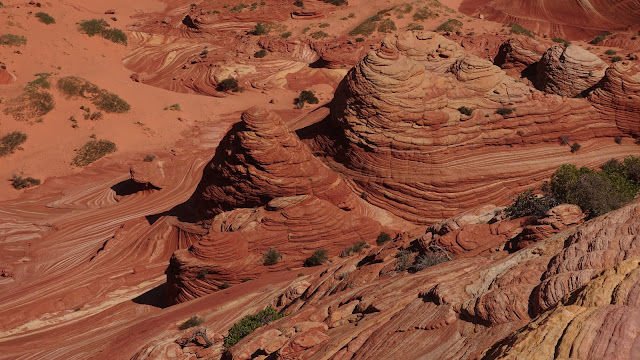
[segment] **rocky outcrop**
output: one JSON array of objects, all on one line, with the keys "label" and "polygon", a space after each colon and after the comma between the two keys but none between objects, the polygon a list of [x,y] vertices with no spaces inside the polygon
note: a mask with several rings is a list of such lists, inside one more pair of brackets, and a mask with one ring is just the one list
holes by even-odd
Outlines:
[{"label": "rocky outcrop", "polygon": [[499,51],[494,61],[495,64],[503,69],[514,69],[521,73],[531,66],[537,63],[542,57],[545,52],[549,47],[530,37],[524,36],[515,36],[512,37],[500,47]]},{"label": "rocky outcrop", "polygon": [[[266,206],[255,209],[240,209],[218,215],[212,222],[208,233],[188,249],[178,251],[173,254],[167,272],[168,295],[172,302],[183,302],[218,290],[243,281],[257,278],[267,272],[281,271],[288,267],[301,266],[304,262],[316,249],[327,249],[330,256],[336,256],[346,247],[362,241],[373,243],[381,230],[380,224],[373,220],[339,208],[327,201],[314,196],[302,195],[271,200]],[[263,254],[273,247],[281,256],[274,265],[264,266]]]},{"label": "rocky outcrop", "polygon": [[345,210],[352,210],[357,206],[358,200],[340,177],[313,155],[307,146],[300,141],[296,134],[291,132],[277,115],[262,108],[253,107],[242,113],[242,121],[234,125],[221,142],[214,157],[204,170],[203,178],[195,192],[194,197],[198,208],[211,216],[221,212],[239,208],[249,208],[264,205],[271,200],[280,197],[303,195],[313,195],[328,201]]},{"label": "rocky outcrop", "polygon": [[636,359],[640,342],[640,302],[637,295],[640,290],[640,260],[633,258],[624,261],[599,273],[595,278],[573,292],[558,305],[540,315],[535,321],[510,335],[484,353],[483,359],[552,359],[556,358],[569,359]]},{"label": "rocky outcrop", "polygon": [[552,208],[546,213],[544,217],[535,220],[533,224],[524,226],[521,233],[510,243],[508,248],[512,250],[519,250],[536,242],[547,238],[569,227],[574,226],[583,222],[586,216],[581,210],[579,206],[570,204],[562,204]]},{"label": "rocky outcrop", "polygon": [[564,46],[559,44],[553,46],[546,51],[543,55],[537,66],[537,73],[536,84],[537,88],[548,93],[564,96],[573,97],[591,89],[603,78],[607,67],[606,63],[594,54],[575,45]]},{"label": "rocky outcrop", "polygon": [[640,113],[640,66],[637,62],[631,61],[621,61],[614,64],[608,68],[603,79],[596,89],[589,94],[589,99],[599,111],[603,119],[615,121],[621,131],[631,134],[634,136],[640,136],[640,122],[637,120]]}]

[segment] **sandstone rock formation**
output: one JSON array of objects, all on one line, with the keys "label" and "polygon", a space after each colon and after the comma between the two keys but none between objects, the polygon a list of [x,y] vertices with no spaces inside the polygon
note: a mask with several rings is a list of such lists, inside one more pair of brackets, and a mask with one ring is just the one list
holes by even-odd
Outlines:
[{"label": "sandstone rock formation", "polygon": [[521,73],[531,66],[537,63],[548,48],[548,46],[542,44],[535,39],[525,36],[514,36],[502,45],[494,61],[495,64],[506,70],[510,69],[514,69]]},{"label": "sandstone rock formation", "polygon": [[607,65],[599,58],[594,54],[578,46],[572,45],[566,46],[560,44],[552,46],[543,55],[537,66],[537,71],[536,86],[541,90],[546,92],[564,96],[573,97],[586,91],[588,91],[598,83],[604,76]]},{"label": "sandstone rock formation", "polygon": [[525,247],[540,240],[545,239],[558,232],[572,226],[582,223],[586,216],[577,205],[565,204],[561,204],[549,210],[544,217],[535,220],[533,224],[525,226],[517,238],[510,244],[509,248],[517,250]]}]

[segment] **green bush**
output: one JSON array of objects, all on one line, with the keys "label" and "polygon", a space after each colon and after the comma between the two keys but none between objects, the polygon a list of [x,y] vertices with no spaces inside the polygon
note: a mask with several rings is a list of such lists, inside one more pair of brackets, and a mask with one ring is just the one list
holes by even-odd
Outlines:
[{"label": "green bush", "polygon": [[525,35],[529,37],[534,38],[534,36],[531,32],[531,31],[527,29],[516,23],[511,22],[513,23],[508,23],[507,26],[511,28],[511,34]]},{"label": "green bush", "polygon": [[292,32],[284,32],[286,33],[282,33],[280,36],[281,38],[285,38],[285,39],[291,36],[292,34]]},{"label": "green bush", "polygon": [[557,43],[563,43],[565,46],[566,47],[570,45],[571,44],[570,41],[567,40],[559,37],[556,37],[552,39],[552,40]]},{"label": "green bush", "polygon": [[194,315],[179,326],[179,330],[185,330],[189,328],[197,326],[203,323],[204,319]]},{"label": "green bush", "polygon": [[5,34],[0,36],[0,45],[17,46],[26,45],[27,41],[27,37],[11,34]]},{"label": "green bush", "polygon": [[319,249],[314,252],[310,257],[305,260],[304,265],[306,267],[310,267],[317,266],[321,265],[328,260],[328,250],[324,249]]},{"label": "green bush", "polygon": [[231,8],[230,12],[241,12],[243,9],[248,7],[248,5],[244,4],[241,3],[241,4],[235,6]]},{"label": "green bush", "polygon": [[330,36],[325,32],[323,31],[317,31],[312,33],[309,36],[313,38],[314,39],[320,39],[325,38]]},{"label": "green bush", "polygon": [[40,22],[42,22],[46,24],[53,24],[56,22],[55,19],[48,14],[43,12],[39,12],[34,15],[38,18]]},{"label": "green bush", "polygon": [[439,25],[436,29],[436,31],[455,32],[460,31],[463,25],[462,22],[456,19],[450,19]]},{"label": "green bush", "polygon": [[293,102],[296,107],[300,109],[304,107],[305,103],[314,104],[318,104],[319,102],[318,98],[315,95],[312,91],[304,90],[302,90],[298,98],[295,98]]},{"label": "green bush", "polygon": [[0,157],[5,156],[11,154],[16,150],[22,150],[21,146],[27,139],[27,135],[23,133],[18,131],[14,131],[0,138]]},{"label": "green bush", "polygon": [[59,79],[57,83],[57,88],[68,98],[80,97],[90,99],[92,103],[102,110],[108,113],[123,113],[130,110],[130,105],[125,101],[115,94],[111,93],[106,90],[100,88],[84,79],[73,76],[68,76]]},{"label": "green bush", "polygon": [[94,162],[108,154],[117,151],[117,147],[113,142],[106,140],[92,140],[83,145],[78,151],[72,162],[73,165],[80,167],[86,166]]},{"label": "green bush", "polygon": [[304,8],[304,4],[302,0],[297,0],[292,4],[295,6],[302,8]]},{"label": "green bush", "polygon": [[227,337],[224,340],[224,346],[227,350],[258,328],[261,327],[286,316],[286,314],[279,314],[274,308],[268,307],[254,315],[250,315],[246,316],[236,323],[229,329]]},{"label": "green bush", "polygon": [[606,55],[615,55],[617,52],[615,50],[611,49],[607,49],[605,52]]},{"label": "green bush", "polygon": [[39,73],[34,75],[38,77],[37,79],[30,82],[25,86],[25,90],[29,91],[33,90],[44,89],[48,89],[52,86],[49,80],[50,74],[48,73]]},{"label": "green bush", "polygon": [[610,32],[606,32],[599,35],[590,42],[592,44],[598,44],[605,40],[611,34]]},{"label": "green bush", "polygon": [[226,92],[230,91],[234,92],[238,92],[242,89],[238,87],[238,81],[234,78],[229,78],[224,80],[219,83],[217,87],[217,90]]},{"label": "green bush", "polygon": [[461,106],[463,107],[458,108],[458,111],[462,114],[467,116],[471,116],[473,111],[473,110],[465,106]]},{"label": "green bush", "polygon": [[614,136],[614,141],[615,143],[620,145],[622,143],[622,139],[624,139],[620,136],[616,136],[615,138]]},{"label": "green bush", "polygon": [[269,266],[277,264],[282,257],[282,255],[274,248],[270,248],[270,249],[266,251],[263,255],[263,264],[267,266]]},{"label": "green bush", "polygon": [[125,101],[115,94],[107,92],[106,90],[102,90],[100,93],[92,98],[92,103],[96,105],[100,109],[108,113],[122,113],[126,112],[130,109],[130,105]]},{"label": "green bush", "polygon": [[103,19],[94,19],[90,20],[85,20],[81,21],[78,25],[78,30],[82,33],[87,35],[91,37],[96,35],[100,35],[102,37],[115,43],[119,43],[127,45],[127,37],[125,33],[118,29],[110,29],[110,24]]},{"label": "green bush", "polygon": [[257,58],[261,58],[265,57],[268,53],[266,50],[262,49],[254,53],[254,57]]},{"label": "green bush", "polygon": [[611,62],[615,62],[613,63],[617,62],[622,61],[622,57],[620,56],[614,56],[613,58],[612,56]]},{"label": "green bush", "polygon": [[395,24],[392,20],[387,18],[381,21],[380,22],[378,26],[378,32],[383,33],[391,33],[397,29]]},{"label": "green bush", "polygon": [[369,246],[365,241],[361,241],[357,243],[356,243],[351,246],[347,246],[342,252],[339,257],[348,257],[359,253],[362,249],[370,247]]},{"label": "green bush", "polygon": [[14,174],[12,177],[11,182],[12,180],[12,186],[16,189],[23,189],[28,188],[42,184],[41,183],[41,181],[32,177],[24,177]]},{"label": "green bush", "polygon": [[572,153],[576,152],[580,150],[581,146],[579,143],[575,142],[571,145],[571,147],[570,148]]},{"label": "green bush", "polygon": [[268,26],[265,24],[258,22],[250,33],[257,36],[268,34],[270,30]]},{"label": "green bush", "polygon": [[554,198],[546,196],[539,196],[533,193],[533,189],[529,189],[519,194],[516,198],[511,199],[515,202],[505,208],[506,215],[511,218],[518,218],[526,216],[543,216],[548,210],[557,205],[557,202]]},{"label": "green bush", "polygon": [[420,21],[425,20],[431,18],[439,17],[439,14],[430,10],[428,6],[427,6],[417,9],[413,16],[413,20],[416,21]]},{"label": "green bush", "polygon": [[354,36],[359,35],[368,36],[372,34],[376,30],[378,26],[377,22],[381,19],[379,15],[375,15],[368,18],[349,32],[349,35]]},{"label": "green bush", "polygon": [[496,113],[503,116],[508,115],[513,113],[513,109],[512,108],[508,108],[502,107],[503,108],[498,108],[496,111]]},{"label": "green bush", "polygon": [[385,232],[381,232],[378,236],[376,240],[376,244],[379,246],[380,246],[392,240],[390,235],[389,234]]}]

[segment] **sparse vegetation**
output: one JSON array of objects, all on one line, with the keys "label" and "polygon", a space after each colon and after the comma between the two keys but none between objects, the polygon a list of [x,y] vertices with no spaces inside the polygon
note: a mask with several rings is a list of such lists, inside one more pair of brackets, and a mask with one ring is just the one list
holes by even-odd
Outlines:
[{"label": "sparse vegetation", "polygon": [[617,51],[612,49],[607,49],[605,52],[606,55],[616,55],[617,53]]},{"label": "sparse vegetation", "polygon": [[339,257],[348,257],[359,253],[362,249],[370,247],[369,246],[365,241],[361,241],[357,243],[356,243],[351,246],[347,246],[342,252]]},{"label": "sparse vegetation", "polygon": [[254,57],[257,58],[261,58],[265,57],[268,53],[266,50],[262,49],[254,53]]},{"label": "sparse vegetation", "polygon": [[285,38],[285,39],[291,36],[292,34],[293,33],[289,31],[289,32],[282,33],[280,36],[281,38]]},{"label": "sparse vegetation", "polygon": [[620,136],[616,136],[615,138],[614,136],[614,141],[615,143],[620,145],[621,143],[622,145],[622,139],[624,139]]},{"label": "sparse vegetation", "polygon": [[376,240],[376,244],[379,246],[383,245],[388,242],[392,240],[390,235],[389,234],[385,232],[381,232],[378,236]]},{"label": "sparse vegetation", "polygon": [[611,62],[613,63],[617,62],[622,61],[622,57],[620,56],[614,56],[613,58],[612,56]]},{"label": "sparse vegetation", "polygon": [[366,36],[370,36],[377,29],[378,25],[377,23],[381,18],[378,14],[368,18],[349,32],[349,35],[354,36],[359,35]]},{"label": "sparse vegetation", "polygon": [[525,35],[529,37],[534,38],[534,37],[533,33],[529,30],[516,23],[511,22],[505,25],[511,28],[510,33],[511,31],[511,34]]},{"label": "sparse vegetation", "polygon": [[308,35],[314,39],[320,39],[325,38],[330,36],[325,32],[323,31],[317,31],[310,34]]},{"label": "sparse vegetation", "polygon": [[436,29],[436,31],[453,32],[455,32],[460,31],[463,25],[464,24],[460,21],[456,19],[450,19],[439,25]]},{"label": "sparse vegetation", "polygon": [[258,22],[250,33],[257,36],[264,35],[268,34],[270,30],[268,26],[265,24]]},{"label": "sparse vegetation", "polygon": [[73,76],[68,76],[59,79],[57,83],[57,88],[68,98],[82,97],[88,99],[101,110],[102,110],[108,113],[123,113],[130,110],[130,105],[125,101],[115,94],[111,93],[106,90],[100,88],[84,79]]},{"label": "sparse vegetation", "polygon": [[315,95],[312,91],[307,90],[303,90],[298,97],[293,100],[294,104],[298,109],[302,109],[306,103],[313,104],[318,104],[319,102],[318,98]]},{"label": "sparse vegetation", "polygon": [[556,37],[551,40],[557,43],[563,43],[565,47],[569,46],[571,44],[570,41],[567,40],[563,38],[557,37]]},{"label": "sparse vegetation", "polygon": [[202,269],[200,270],[199,270],[196,276],[196,278],[200,280],[204,280],[205,279],[207,274],[208,274],[208,270],[206,269]]},{"label": "sparse vegetation", "polygon": [[18,190],[28,188],[42,184],[40,180],[32,177],[23,177],[19,175],[15,174],[14,174],[11,179],[13,188],[18,189]]},{"label": "sparse vegetation", "polygon": [[224,340],[224,347],[227,349],[231,347],[258,328],[286,316],[286,314],[279,314],[274,308],[268,307],[254,315],[250,315],[246,316],[236,323],[229,329],[227,337]]},{"label": "sparse vegetation", "polygon": [[217,89],[219,91],[230,92],[228,91],[237,92],[242,91],[238,84],[238,81],[234,78],[231,77],[222,81],[218,84]]},{"label": "sparse vegetation", "polygon": [[333,4],[331,5],[339,6],[348,5],[348,4],[347,0],[320,0],[326,3]]},{"label": "sparse vegetation", "polygon": [[14,131],[0,138],[0,157],[5,156],[11,154],[17,150],[22,150],[21,146],[27,139],[27,135],[18,131]]},{"label": "sparse vegetation", "polygon": [[157,158],[157,155],[153,154],[147,154],[143,159],[144,162],[151,162]]},{"label": "sparse vegetation", "polygon": [[598,44],[605,40],[611,33],[609,32],[605,32],[599,35],[590,42],[592,44]]},{"label": "sparse vegetation", "polygon": [[181,111],[181,107],[179,103],[176,103],[165,107],[164,110],[179,111]]},{"label": "sparse vegetation", "polygon": [[458,108],[458,111],[462,114],[467,116],[471,116],[473,111],[473,110],[465,106],[461,106],[463,107]]},{"label": "sparse vegetation", "polygon": [[230,12],[240,12],[244,9],[248,7],[248,5],[241,3],[231,8]]},{"label": "sparse vegetation", "polygon": [[263,264],[267,266],[269,266],[277,264],[282,257],[282,255],[274,248],[270,248],[270,249],[266,251],[263,255]]},{"label": "sparse vegetation", "polygon": [[84,20],[78,23],[78,28],[80,32],[87,35],[91,37],[97,35],[102,37],[115,43],[119,43],[127,46],[127,37],[125,33],[119,29],[111,28],[109,23],[103,19],[93,19],[91,20]]},{"label": "sparse vegetation", "polygon": [[39,19],[39,21],[48,25],[49,24],[53,24],[56,22],[54,18],[48,14],[43,12],[39,12],[34,15]]},{"label": "sparse vegetation", "polygon": [[503,108],[498,108],[496,111],[496,113],[503,116],[508,115],[513,113],[513,109],[512,108],[508,108],[502,107]]},{"label": "sparse vegetation", "polygon": [[39,73],[34,75],[38,77],[37,79],[30,82],[25,86],[25,90],[30,91],[32,91],[40,89],[48,89],[52,86],[49,80],[50,74],[48,73]]},{"label": "sparse vegetation", "polygon": [[629,201],[634,198],[640,188],[640,157],[629,156],[622,161],[612,159],[600,166],[601,172],[585,167],[579,168],[571,164],[566,164],[557,169],[549,181],[544,183],[541,188],[545,195],[539,196],[532,195],[532,189],[518,196],[515,200],[514,204],[509,207],[518,210],[510,212],[508,216],[517,217],[531,215],[540,215],[545,207],[549,208],[559,203],[568,203],[578,205],[590,217],[598,216],[622,206]]},{"label": "sparse vegetation", "polygon": [[425,20],[431,18],[439,17],[439,14],[431,10],[428,6],[423,6],[425,7],[419,8],[416,11],[413,15],[413,20],[416,21],[420,21]]},{"label": "sparse vegetation", "polygon": [[378,32],[383,33],[391,33],[397,29],[395,23],[390,19],[388,18],[381,21],[380,22],[378,26]]},{"label": "sparse vegetation", "polygon": [[449,261],[451,260],[444,254],[436,252],[426,252],[426,253],[419,255],[415,260],[412,266],[415,270],[417,272],[438,264]]},{"label": "sparse vegetation", "polygon": [[305,260],[304,265],[306,267],[310,267],[317,266],[321,265],[328,260],[328,250],[324,249],[319,249],[314,252],[310,257]]},{"label": "sparse vegetation", "polygon": [[108,154],[117,151],[117,147],[113,142],[106,140],[94,140],[89,141],[78,150],[76,155],[71,163],[75,166],[81,167],[86,166],[94,162]]},{"label": "sparse vegetation", "polygon": [[26,45],[27,41],[27,37],[11,34],[5,34],[0,36],[0,45],[15,46],[17,46]]},{"label": "sparse vegetation", "polygon": [[317,26],[319,26],[319,28],[327,28],[331,25],[328,23],[321,23]]},{"label": "sparse vegetation", "polygon": [[28,88],[26,91],[17,97],[8,101],[4,113],[8,115],[12,115],[16,120],[23,120],[38,119],[50,112],[55,106],[54,98],[50,93],[40,90],[37,88]]},{"label": "sparse vegetation", "polygon": [[396,272],[402,272],[406,270],[409,266],[411,252],[407,250],[399,250],[397,254],[395,256],[397,259],[395,269]]},{"label": "sparse vegetation", "polygon": [[570,138],[568,135],[560,135],[558,139],[561,145],[568,145],[571,139]]},{"label": "sparse vegetation", "polygon": [[295,6],[302,8],[304,8],[304,4],[302,0],[297,0],[292,4]]},{"label": "sparse vegetation", "polygon": [[571,145],[571,149],[570,147],[572,153],[574,153],[580,150],[581,146],[579,143],[575,142]]},{"label": "sparse vegetation", "polygon": [[204,319],[194,315],[179,326],[179,330],[185,330],[189,328],[197,326],[203,323]]},{"label": "sparse vegetation", "polygon": [[407,28],[407,30],[414,31],[419,31],[424,30],[424,26],[419,24],[414,23],[410,23]]}]

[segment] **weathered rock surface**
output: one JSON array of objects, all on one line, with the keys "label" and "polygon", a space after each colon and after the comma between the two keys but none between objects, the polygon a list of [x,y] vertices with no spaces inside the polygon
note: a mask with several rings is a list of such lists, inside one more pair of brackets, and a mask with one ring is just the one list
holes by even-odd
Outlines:
[{"label": "weathered rock surface", "polygon": [[569,227],[582,223],[586,216],[577,205],[565,204],[561,204],[549,210],[544,217],[535,220],[533,224],[524,226],[521,233],[509,246],[510,249],[521,249],[531,244],[546,238]]},{"label": "weathered rock surface", "polygon": [[546,92],[563,96],[573,97],[584,92],[589,90],[597,84],[604,76],[607,64],[594,54],[575,45],[566,46],[560,44],[552,46],[543,55],[537,66],[537,71],[536,86],[541,90]]},{"label": "weathered rock surface", "polygon": [[514,69],[521,72],[538,62],[549,47],[532,38],[525,36],[514,36],[502,45],[494,61],[495,64],[503,69]]}]

